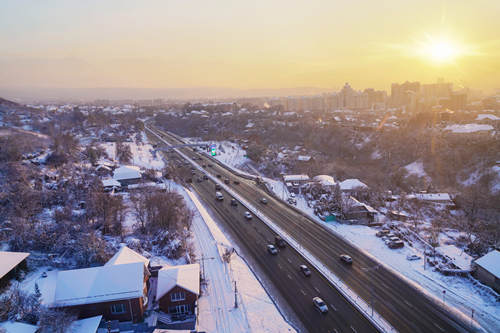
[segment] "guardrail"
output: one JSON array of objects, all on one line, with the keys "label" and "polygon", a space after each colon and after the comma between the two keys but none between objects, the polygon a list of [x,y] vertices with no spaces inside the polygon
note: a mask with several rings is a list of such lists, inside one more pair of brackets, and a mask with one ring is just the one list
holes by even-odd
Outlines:
[{"label": "guardrail", "polygon": [[[367,319],[371,322],[373,326],[382,332],[397,332],[397,330],[390,324],[376,311],[343,282],[327,267],[323,264],[313,255],[306,249],[302,246],[291,236],[273,222],[250,203],[217,178],[205,172],[205,170],[187,155],[175,148],[174,150],[200,171],[206,174],[213,182],[218,184],[228,193],[239,201],[256,216],[260,219],[272,230],[281,237],[300,254],[328,280],[344,297],[347,300]],[[148,127],[144,127],[166,144],[171,145]]]}]

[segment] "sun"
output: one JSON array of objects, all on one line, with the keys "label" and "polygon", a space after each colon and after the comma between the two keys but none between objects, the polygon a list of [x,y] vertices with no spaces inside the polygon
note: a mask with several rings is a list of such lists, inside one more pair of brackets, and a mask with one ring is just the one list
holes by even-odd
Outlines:
[{"label": "sun", "polygon": [[450,63],[452,62],[462,55],[461,48],[455,43],[450,40],[441,38],[435,39],[429,38],[427,42],[421,44],[422,49],[420,53],[425,57],[430,60],[436,63]]}]

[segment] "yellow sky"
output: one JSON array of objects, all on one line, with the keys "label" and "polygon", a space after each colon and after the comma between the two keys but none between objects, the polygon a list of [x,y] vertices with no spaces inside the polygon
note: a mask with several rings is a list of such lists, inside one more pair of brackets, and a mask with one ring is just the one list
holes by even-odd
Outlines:
[{"label": "yellow sky", "polygon": [[[284,88],[309,86],[336,89],[348,80],[356,88],[374,87],[387,89],[391,82],[410,80],[433,82],[440,76],[460,85],[483,89],[500,88],[500,1],[493,0],[463,1],[377,1],[373,0],[329,1],[256,0],[250,1],[192,0],[130,1],[126,0],[50,1],[18,0],[0,3],[0,87],[128,87],[149,88],[206,87],[261,88]],[[428,55],[429,44],[438,39],[458,52],[449,59],[437,61]]]}]

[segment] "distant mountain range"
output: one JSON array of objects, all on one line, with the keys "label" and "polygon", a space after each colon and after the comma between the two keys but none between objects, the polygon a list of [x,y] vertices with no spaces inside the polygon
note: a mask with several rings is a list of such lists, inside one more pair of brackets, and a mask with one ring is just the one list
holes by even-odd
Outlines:
[{"label": "distant mountain range", "polygon": [[97,99],[123,100],[124,99],[153,99],[157,98],[168,99],[218,99],[244,97],[260,97],[310,95],[320,94],[326,92],[330,92],[334,90],[332,89],[313,87],[304,87],[273,89],[242,89],[219,87],[168,88],[163,89],[151,88],[72,88],[43,88],[31,87],[14,88],[0,87],[0,95],[13,100],[21,102],[58,100],[74,100],[89,101]]}]

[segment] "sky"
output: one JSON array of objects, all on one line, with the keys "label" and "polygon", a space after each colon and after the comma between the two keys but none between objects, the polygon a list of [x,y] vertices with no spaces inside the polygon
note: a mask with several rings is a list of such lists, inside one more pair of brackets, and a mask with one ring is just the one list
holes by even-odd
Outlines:
[{"label": "sky", "polygon": [[487,90],[500,89],[500,0],[415,1],[335,0],[254,0],[250,1],[228,0],[147,0],[142,1],[120,0],[13,0],[0,2],[0,89],[49,89],[53,91],[76,88],[137,88],[141,89],[200,88],[213,87],[237,90],[258,89],[281,89],[308,87],[337,90],[347,81],[356,89],[368,88],[389,89],[392,82],[415,81],[434,82],[440,77],[452,82],[456,88],[465,87]]}]

